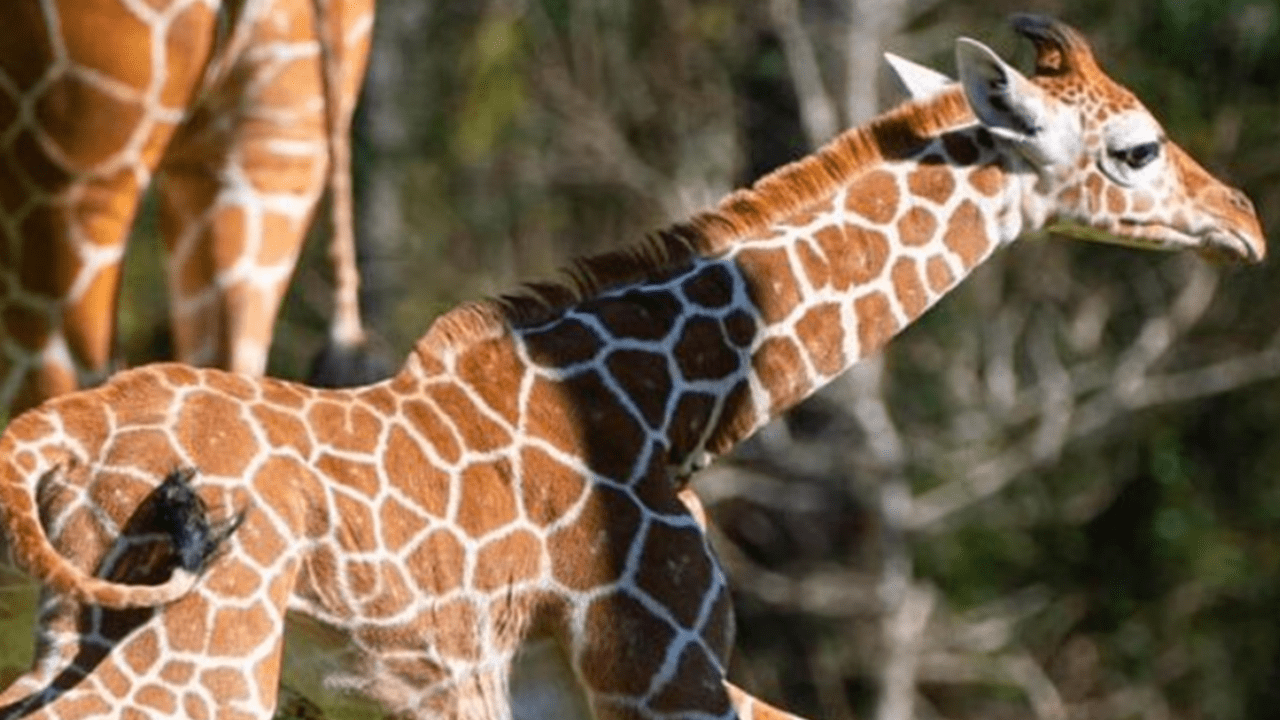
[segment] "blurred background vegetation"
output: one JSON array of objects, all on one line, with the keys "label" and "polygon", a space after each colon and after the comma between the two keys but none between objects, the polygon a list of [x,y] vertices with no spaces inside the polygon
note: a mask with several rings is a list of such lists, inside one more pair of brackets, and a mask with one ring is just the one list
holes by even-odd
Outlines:
[{"label": "blurred background vegetation", "polygon": [[[812,718],[1267,718],[1280,713],[1280,360],[1275,267],[1214,267],[1201,260],[1034,237],[999,254],[873,362],[865,363],[695,481],[715,520],[715,540],[735,586],[740,636],[731,671],[739,683],[791,710]],[[1268,228],[1280,221],[1280,6],[1276,0],[1073,0],[1014,3],[1004,0],[381,0],[370,73],[356,125],[358,216],[366,313],[388,353],[402,357],[436,314],[458,302],[549,274],[573,256],[627,243],[704,206],[895,101],[878,65],[885,49],[951,72],[953,39],[973,35],[1026,67],[1031,54],[1005,24],[1010,11],[1050,12],[1084,31],[1107,71],[1142,97],[1180,145],[1254,198]],[[271,373],[298,379],[323,338],[327,279],[321,243],[312,243],[292,289],[271,358]],[[164,312],[158,243],[144,218],[130,253],[121,329],[131,363],[153,360]],[[290,696],[282,715],[325,716],[303,696]]]}]

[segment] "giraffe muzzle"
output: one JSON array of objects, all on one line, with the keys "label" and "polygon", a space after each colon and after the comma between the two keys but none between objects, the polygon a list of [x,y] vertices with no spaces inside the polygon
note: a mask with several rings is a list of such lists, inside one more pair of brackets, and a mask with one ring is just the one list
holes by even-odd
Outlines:
[{"label": "giraffe muzzle", "polygon": [[1236,231],[1218,231],[1207,234],[1199,253],[1206,258],[1216,262],[1235,262],[1258,263],[1265,259],[1266,253],[1265,235],[1249,236]]}]

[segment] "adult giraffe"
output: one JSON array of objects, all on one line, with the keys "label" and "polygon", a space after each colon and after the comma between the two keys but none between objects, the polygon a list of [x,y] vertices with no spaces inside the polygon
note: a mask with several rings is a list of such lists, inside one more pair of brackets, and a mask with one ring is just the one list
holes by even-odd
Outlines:
[{"label": "adult giraffe", "polygon": [[[462,306],[438,319],[393,379],[360,389],[329,391],[170,364],[129,371],[100,388],[61,398],[15,420],[0,441],[0,510],[15,561],[48,586],[36,667],[0,696],[0,717],[169,716],[267,718],[276,701],[286,613],[335,636],[346,664],[333,681],[377,699],[388,711],[421,718],[585,717],[792,717],[758,702],[725,680],[733,623],[726,581],[706,540],[699,506],[686,486],[690,472],[885,343],[1004,243],[1049,225],[1087,237],[1163,249],[1191,249],[1256,261],[1266,254],[1261,226],[1247,198],[1209,175],[1173,143],[1133,95],[1102,74],[1080,34],[1045,17],[1017,16],[1013,26],[1037,47],[1036,72],[1028,79],[973,39],[957,42],[960,85],[890,112],[642,245],[580,262],[569,285],[534,285],[522,296]],[[182,560],[133,561],[157,533],[172,538]],[[155,485],[168,475],[159,492],[171,513],[190,520],[173,533],[153,525]]]},{"label": "adult giraffe", "polygon": [[139,201],[154,177],[158,178],[160,227],[169,254],[167,270],[172,334],[177,360],[252,374],[263,373],[275,317],[315,205],[327,181],[332,191],[332,248],[337,290],[331,339],[348,348],[364,341],[357,305],[347,136],[371,37],[373,0],[14,0],[6,4],[0,30],[0,407],[16,412],[105,376],[113,358],[121,259]]}]

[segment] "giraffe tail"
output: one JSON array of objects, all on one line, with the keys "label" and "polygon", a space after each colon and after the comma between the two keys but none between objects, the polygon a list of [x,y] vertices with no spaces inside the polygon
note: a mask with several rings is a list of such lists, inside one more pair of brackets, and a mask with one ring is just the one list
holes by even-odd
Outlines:
[{"label": "giraffe tail", "polygon": [[[166,605],[181,598],[191,591],[208,563],[222,543],[239,524],[240,517],[221,528],[212,528],[208,522],[203,503],[187,484],[193,473],[187,470],[174,471],[144,502],[152,514],[147,524],[149,531],[167,535],[178,563],[167,580],[155,585],[128,584],[94,576],[73,563],[53,546],[40,520],[36,497],[36,483],[28,482],[29,473],[24,473],[12,457],[11,444],[5,443],[0,451],[6,462],[0,470],[0,514],[11,560],[15,566],[31,575],[47,588],[83,604],[113,609],[146,608]],[[62,470],[56,466],[42,475],[43,479]]]},{"label": "giraffe tail", "polygon": [[731,704],[739,720],[806,720],[801,717],[785,711],[766,703],[726,680],[724,684],[728,692]]},{"label": "giraffe tail", "polygon": [[[328,255],[334,276],[334,294],[333,311],[326,345],[313,362],[308,377],[308,384],[321,387],[338,387],[368,384],[383,379],[392,373],[393,367],[389,361],[371,348],[363,326],[359,304],[359,275],[355,240],[350,135],[352,108],[347,105],[342,88],[344,39],[341,30],[344,23],[332,14],[345,11],[341,3],[312,0],[311,4],[319,53],[329,159],[328,176],[330,243]],[[362,72],[363,63],[347,63]]]}]

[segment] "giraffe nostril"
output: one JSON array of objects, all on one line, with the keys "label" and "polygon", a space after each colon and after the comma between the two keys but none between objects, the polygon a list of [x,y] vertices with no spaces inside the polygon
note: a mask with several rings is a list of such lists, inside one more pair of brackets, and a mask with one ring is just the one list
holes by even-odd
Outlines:
[{"label": "giraffe nostril", "polygon": [[1232,205],[1245,212],[1254,213],[1255,209],[1253,203],[1243,191],[1233,189],[1230,198]]}]

